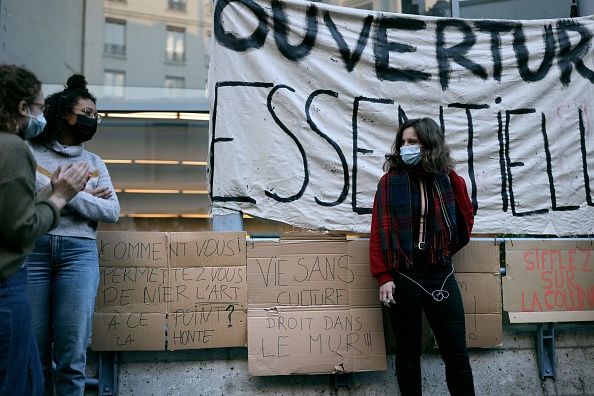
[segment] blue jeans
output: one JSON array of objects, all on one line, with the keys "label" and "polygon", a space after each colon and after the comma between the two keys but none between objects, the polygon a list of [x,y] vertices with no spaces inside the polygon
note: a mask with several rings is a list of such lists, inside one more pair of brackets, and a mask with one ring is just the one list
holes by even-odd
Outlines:
[{"label": "blue jeans", "polygon": [[[36,241],[35,248],[27,259],[29,275],[29,292],[32,306],[34,329],[42,365],[45,383],[45,396],[52,395],[54,386],[57,395],[75,396],[84,394],[85,382],[86,354],[92,327],[92,319],[99,278],[98,257],[96,243],[94,239],[45,235]],[[53,359],[57,365],[52,377],[52,342],[53,344]]]},{"label": "blue jeans", "polygon": [[27,292],[27,269],[24,267],[8,278],[0,280],[0,395],[18,395],[43,395],[43,378],[40,362],[33,331],[30,302]]}]

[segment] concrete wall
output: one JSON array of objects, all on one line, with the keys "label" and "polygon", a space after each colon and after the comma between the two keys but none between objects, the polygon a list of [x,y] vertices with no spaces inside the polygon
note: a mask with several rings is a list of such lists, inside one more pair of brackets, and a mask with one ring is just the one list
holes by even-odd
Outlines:
[{"label": "concrete wall", "polygon": [[[168,396],[187,395],[253,395],[257,394],[306,396],[339,395],[398,395],[394,371],[394,354],[388,354],[387,359],[389,369],[384,372],[353,373],[351,390],[343,386],[335,389],[332,375],[301,376],[248,377],[247,348],[221,348],[223,349],[164,352],[125,352],[119,354],[118,383],[118,395]],[[536,325],[504,325],[503,346],[499,348],[477,349],[469,351],[477,395],[502,396],[558,396],[594,395],[594,323],[557,324],[555,330],[557,380],[550,378],[540,379],[535,348]],[[433,350],[422,354],[423,382],[424,396],[447,395],[443,365],[438,353]],[[97,353],[90,351],[89,374],[96,375],[97,365]],[[97,388],[86,391],[85,396],[98,395]]]}]

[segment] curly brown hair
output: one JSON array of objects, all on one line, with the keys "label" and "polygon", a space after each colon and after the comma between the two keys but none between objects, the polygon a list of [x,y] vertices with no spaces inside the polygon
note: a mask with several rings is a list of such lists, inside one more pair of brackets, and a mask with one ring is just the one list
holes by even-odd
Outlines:
[{"label": "curly brown hair", "polygon": [[421,166],[427,173],[436,174],[448,173],[454,169],[454,163],[450,155],[450,150],[445,141],[445,136],[441,127],[432,119],[427,117],[423,118],[410,119],[401,124],[397,132],[396,137],[391,149],[391,153],[385,155],[384,171],[392,170],[404,165],[404,163],[400,155],[400,148],[402,144],[403,131],[410,127],[414,129],[420,142],[423,147],[423,154],[421,162]]},{"label": "curly brown hair", "polygon": [[11,132],[17,131],[18,127],[17,121],[19,117],[18,107],[20,102],[24,101],[29,104],[32,104],[41,90],[42,84],[33,73],[23,67],[6,64],[0,64],[0,130]]},{"label": "curly brown hair", "polygon": [[47,124],[42,133],[31,140],[34,142],[46,145],[50,145],[54,142],[59,140],[62,131],[69,127],[66,118],[67,114],[72,112],[72,108],[77,104],[80,99],[88,99],[96,103],[96,97],[89,92],[87,88],[87,82],[84,76],[79,74],[74,74],[68,80],[63,90],[49,95],[45,100],[46,107],[45,114]]}]

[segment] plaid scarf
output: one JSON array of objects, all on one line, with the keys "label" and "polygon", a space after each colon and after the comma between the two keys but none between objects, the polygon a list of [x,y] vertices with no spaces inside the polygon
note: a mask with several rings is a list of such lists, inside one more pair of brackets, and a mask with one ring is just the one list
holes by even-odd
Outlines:
[{"label": "plaid scarf", "polygon": [[[379,181],[376,198],[379,222],[379,229],[382,253],[388,264],[388,268],[412,267],[412,245],[416,241],[414,237],[415,228],[419,220],[418,208],[420,200],[418,182],[412,181],[409,174],[403,167],[389,172]],[[429,201],[433,198],[433,205],[428,201],[426,242],[430,251],[431,263],[445,263],[446,258],[450,256],[449,244],[457,240],[456,224],[455,195],[447,175],[443,174],[436,176],[421,171],[416,173],[425,180],[426,184],[431,187]]]}]

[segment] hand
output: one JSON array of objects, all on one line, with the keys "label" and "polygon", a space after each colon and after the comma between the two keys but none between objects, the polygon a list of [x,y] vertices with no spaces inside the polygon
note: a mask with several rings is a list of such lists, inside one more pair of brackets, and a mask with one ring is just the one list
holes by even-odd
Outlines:
[{"label": "hand", "polygon": [[98,187],[96,188],[83,190],[83,191],[92,195],[98,198],[105,199],[107,199],[111,197],[113,193],[113,191],[109,190],[108,187]]},{"label": "hand", "polygon": [[70,163],[62,167],[58,167],[52,176],[51,181],[52,193],[48,199],[56,204],[60,208],[64,207],[66,203],[72,199],[78,192],[82,191],[89,179],[89,165],[85,162],[79,162],[75,164]]},{"label": "hand", "polygon": [[380,286],[379,292],[379,296],[380,302],[384,305],[390,308],[390,304],[396,304],[393,295],[395,292],[395,285],[393,281],[389,281]]}]

